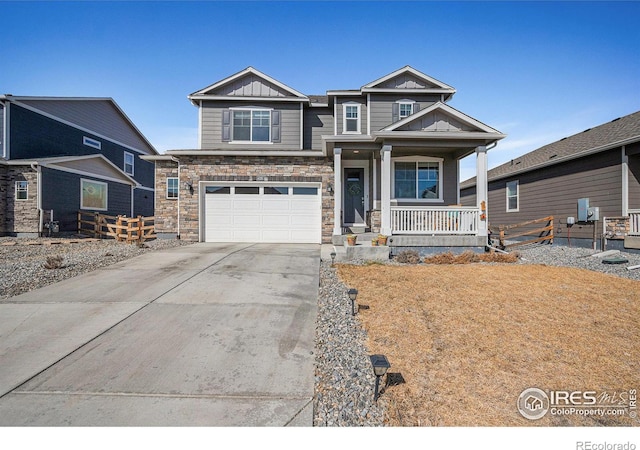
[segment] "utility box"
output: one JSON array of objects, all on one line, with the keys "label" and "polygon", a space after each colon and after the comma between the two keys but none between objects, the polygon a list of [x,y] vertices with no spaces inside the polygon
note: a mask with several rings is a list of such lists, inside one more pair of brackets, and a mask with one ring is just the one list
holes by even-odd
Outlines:
[{"label": "utility box", "polygon": [[585,222],[588,220],[589,198],[580,198],[582,199],[578,199],[578,209],[577,218],[578,222]]},{"label": "utility box", "polygon": [[595,221],[599,221],[599,207],[589,207],[587,211],[587,221],[591,222]]}]

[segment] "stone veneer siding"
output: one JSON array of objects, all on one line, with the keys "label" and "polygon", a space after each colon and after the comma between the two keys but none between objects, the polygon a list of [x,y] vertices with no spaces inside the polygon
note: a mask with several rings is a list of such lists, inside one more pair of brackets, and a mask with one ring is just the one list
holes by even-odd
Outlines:
[{"label": "stone veneer siding", "polygon": [[[38,199],[37,172],[32,169],[28,166],[5,166],[0,169],[0,194],[2,201],[0,207],[0,224],[1,228],[0,233],[7,235],[39,233],[39,214],[37,206]],[[28,181],[28,199],[17,201],[15,198],[15,181]]]},{"label": "stone veneer siding", "polygon": [[[313,182],[322,182],[322,242],[330,244],[333,231],[333,197],[327,190],[329,184],[333,185],[333,163],[327,158],[291,157],[217,156],[179,156],[180,164],[179,186],[180,206],[180,239],[197,241],[199,237],[199,181],[210,181]],[[172,161],[156,161],[156,184],[155,225],[157,233],[178,234],[178,200],[166,198],[167,178],[178,176],[178,164]],[[191,183],[194,189],[192,195],[184,186],[187,181]]]}]

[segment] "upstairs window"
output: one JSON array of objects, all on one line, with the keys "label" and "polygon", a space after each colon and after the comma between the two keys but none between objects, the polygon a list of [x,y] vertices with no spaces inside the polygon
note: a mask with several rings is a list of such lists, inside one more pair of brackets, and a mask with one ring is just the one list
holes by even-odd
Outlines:
[{"label": "upstairs window", "polygon": [[233,110],[233,133],[232,137],[234,141],[265,142],[270,142],[271,118],[271,110]]},{"label": "upstairs window", "polygon": [[134,175],[134,156],[133,154],[128,152],[124,152],[124,172],[129,175]]},{"label": "upstairs window", "polygon": [[413,114],[413,103],[399,103],[399,119],[403,119]]},{"label": "upstairs window", "polygon": [[28,198],[28,182],[26,181],[16,181],[15,184],[15,200],[20,201],[27,200]]},{"label": "upstairs window", "polygon": [[506,183],[506,212],[519,212],[519,180],[515,180]]},{"label": "upstairs window", "polygon": [[360,104],[345,104],[343,109],[344,117],[343,133],[347,133],[360,134]]}]

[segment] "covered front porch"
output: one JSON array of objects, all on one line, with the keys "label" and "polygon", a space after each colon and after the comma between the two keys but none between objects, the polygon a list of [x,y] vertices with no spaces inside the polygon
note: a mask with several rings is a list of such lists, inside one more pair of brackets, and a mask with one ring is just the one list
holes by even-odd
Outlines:
[{"label": "covered front porch", "polygon": [[[423,143],[413,146],[404,142],[398,145],[386,144],[377,149],[338,147],[333,148],[334,170],[334,184],[333,188],[335,221],[332,240],[334,244],[342,245],[347,234],[364,234],[359,245],[365,245],[370,233],[389,236],[388,245],[394,247],[484,247],[488,241],[487,212],[487,146],[485,145],[446,147],[441,142],[433,146],[427,146]],[[460,205],[460,159],[475,155],[476,174],[478,185],[475,205]]]}]

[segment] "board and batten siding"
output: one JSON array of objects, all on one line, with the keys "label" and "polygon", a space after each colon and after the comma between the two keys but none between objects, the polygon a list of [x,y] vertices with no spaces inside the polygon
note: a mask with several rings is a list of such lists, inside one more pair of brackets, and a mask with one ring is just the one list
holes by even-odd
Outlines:
[{"label": "board and batten siding", "polygon": [[334,123],[333,112],[331,108],[316,108],[306,108],[304,112],[304,149],[318,150],[322,150],[322,135],[332,135]]},{"label": "board and batten siding", "polygon": [[336,115],[337,133],[338,135],[343,134],[344,113],[344,109],[343,105],[346,103],[356,104],[360,104],[360,134],[367,135],[367,111],[366,98],[355,96],[353,97],[340,97],[336,98]]},{"label": "board and batten siding", "polygon": [[[251,150],[261,148],[277,150],[301,150],[301,112],[299,103],[277,102],[262,101],[258,103],[254,102],[228,101],[230,102],[220,101],[212,102],[203,100],[201,108],[201,149],[242,149],[243,145],[250,145]],[[280,111],[280,127],[281,139],[279,143],[269,144],[242,144],[223,142],[222,137],[222,125],[223,111],[232,108],[244,108],[271,109]]]},{"label": "board and batten siding", "polygon": [[5,139],[4,132],[5,127],[4,123],[5,109],[4,104],[0,103],[0,157],[6,157],[4,154],[4,143]]},{"label": "board and batten siding", "polygon": [[440,96],[428,95],[387,94],[384,95],[376,94],[371,94],[369,105],[370,109],[371,131],[378,131],[392,124],[393,122],[393,105],[400,101],[412,101],[420,105],[420,110],[424,109],[439,100]]},{"label": "board and batten siding", "polygon": [[640,209],[640,143],[635,144],[626,146],[626,152],[628,156],[628,187],[629,185],[628,194],[628,209]]},{"label": "board and batten siding", "polygon": [[[497,232],[499,225],[510,225],[554,215],[555,234],[559,237],[566,237],[567,233],[566,221],[567,217],[575,217],[577,222],[577,203],[579,198],[589,198],[590,207],[600,207],[600,218],[617,216],[621,216],[622,194],[621,153],[619,148],[525,173],[518,174],[489,183],[488,212],[489,222],[493,232]],[[519,188],[519,210],[515,212],[506,212],[506,182],[518,180]],[[571,238],[589,239],[593,237],[593,223],[576,223],[571,230]],[[540,228],[540,223],[532,227]]]}]

